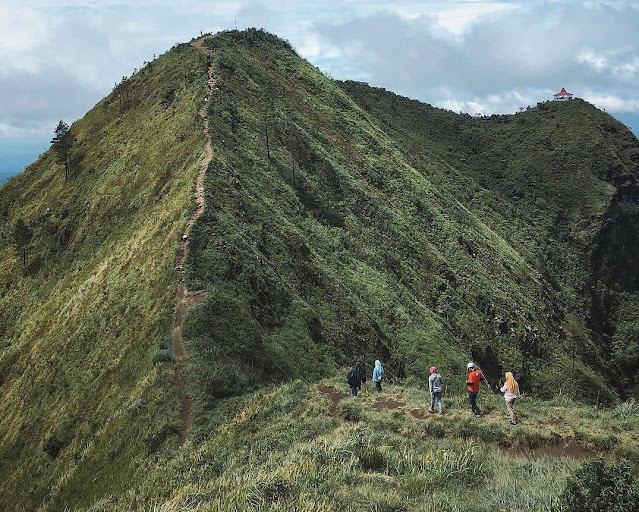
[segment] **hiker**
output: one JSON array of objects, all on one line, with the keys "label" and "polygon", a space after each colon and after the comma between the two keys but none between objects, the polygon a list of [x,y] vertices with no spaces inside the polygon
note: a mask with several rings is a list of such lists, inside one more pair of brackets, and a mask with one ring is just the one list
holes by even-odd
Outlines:
[{"label": "hiker", "polygon": [[359,372],[361,381],[360,391],[363,386],[365,394],[368,394],[367,380],[366,373],[366,366],[364,356],[356,356],[355,362],[355,366],[356,366]]},{"label": "hiker", "polygon": [[517,425],[517,417],[514,410],[514,404],[516,400],[520,395],[519,387],[517,382],[511,372],[506,372],[505,377],[506,379],[505,383],[500,390],[504,395],[506,405],[507,417],[512,425]]},{"label": "hiker", "polygon": [[355,397],[358,395],[358,390],[361,384],[361,379],[360,374],[356,366],[350,366],[347,372],[347,381],[351,389],[352,396]]},{"label": "hiker", "polygon": [[483,377],[482,373],[479,369],[475,369],[475,365],[472,361],[467,364],[468,375],[466,383],[469,395],[469,400],[471,408],[471,411],[474,415],[479,416],[483,415],[483,414],[476,402],[480,386],[480,381]]},{"label": "hiker", "polygon": [[375,365],[372,376],[372,379],[375,384],[377,392],[380,393],[382,392],[382,388],[381,384],[384,376],[384,369],[380,361],[376,359]]},{"label": "hiker", "polygon": [[434,407],[435,403],[437,403],[440,416],[442,413],[443,415],[443,410],[441,398],[442,398],[442,386],[443,380],[441,376],[437,371],[436,367],[432,366],[430,369],[430,375],[428,380],[429,384],[429,390],[431,397],[429,413],[434,413]]}]

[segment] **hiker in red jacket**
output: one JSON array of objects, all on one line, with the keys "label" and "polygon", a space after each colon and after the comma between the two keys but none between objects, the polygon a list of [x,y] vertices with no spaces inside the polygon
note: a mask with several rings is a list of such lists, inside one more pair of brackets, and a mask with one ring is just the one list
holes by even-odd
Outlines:
[{"label": "hiker in red jacket", "polygon": [[475,368],[475,365],[472,361],[467,364],[468,375],[466,384],[468,389],[470,406],[471,406],[471,411],[474,415],[479,416],[483,415],[483,413],[478,406],[476,402],[480,387],[480,381],[483,377],[481,371]]}]

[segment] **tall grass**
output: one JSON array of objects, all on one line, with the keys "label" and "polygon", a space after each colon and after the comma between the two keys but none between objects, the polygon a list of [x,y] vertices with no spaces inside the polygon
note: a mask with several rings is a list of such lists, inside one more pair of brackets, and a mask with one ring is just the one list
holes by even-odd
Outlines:
[{"label": "tall grass", "polygon": [[[554,403],[535,399],[519,404],[523,420],[514,428],[507,423],[500,408],[478,419],[470,416],[461,397],[448,397],[446,415],[415,419],[409,411],[428,407],[424,389],[390,386],[388,391],[394,399],[406,403],[402,409],[374,410],[375,395],[344,398],[333,417],[328,414],[327,399],[313,387],[297,382],[276,386],[236,399],[227,407],[225,415],[194,446],[175,457],[147,467],[148,476],[134,495],[121,496],[104,505],[104,511],[137,510],[227,510],[274,511],[313,510],[339,511],[344,509],[428,511],[550,510],[563,490],[566,481],[581,462],[567,455],[535,455],[535,448],[575,442],[572,435],[584,413],[592,411],[594,423],[584,444],[594,446],[595,440],[606,438],[610,411],[576,405],[563,411],[566,424],[558,425],[545,413]],[[630,435],[619,439],[619,444],[629,450],[636,450],[637,442]],[[431,425],[438,425],[443,436],[431,436]],[[357,412],[356,418],[342,414],[346,409]],[[526,445],[531,451],[510,449]],[[338,376],[324,384],[340,383]]]}]

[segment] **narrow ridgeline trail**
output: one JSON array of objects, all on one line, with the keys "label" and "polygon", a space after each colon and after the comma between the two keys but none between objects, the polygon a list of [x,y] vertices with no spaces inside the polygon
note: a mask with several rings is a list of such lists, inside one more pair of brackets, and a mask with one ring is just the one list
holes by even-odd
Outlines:
[{"label": "narrow ridgeline trail", "polygon": [[207,55],[208,65],[208,80],[205,100],[199,112],[203,124],[206,141],[204,152],[197,177],[195,189],[195,200],[196,206],[193,214],[186,224],[180,243],[177,261],[176,270],[179,274],[176,305],[173,316],[173,322],[171,338],[173,352],[177,360],[174,377],[174,381],[177,391],[177,397],[180,409],[180,445],[185,442],[188,431],[193,401],[193,397],[187,394],[182,373],[184,367],[182,363],[187,357],[182,336],[182,329],[187,311],[192,307],[203,303],[206,298],[204,291],[197,291],[189,292],[186,286],[184,271],[184,266],[188,248],[190,231],[195,221],[202,213],[205,207],[204,190],[204,180],[206,171],[213,155],[207,117],[207,104],[215,84],[212,61],[214,51],[203,47],[203,37],[190,44]]}]

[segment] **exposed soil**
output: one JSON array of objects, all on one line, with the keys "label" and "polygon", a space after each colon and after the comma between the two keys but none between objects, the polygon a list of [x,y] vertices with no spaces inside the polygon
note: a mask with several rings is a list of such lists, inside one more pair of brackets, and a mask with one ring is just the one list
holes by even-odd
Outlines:
[{"label": "exposed soil", "polygon": [[404,395],[390,395],[378,396],[372,404],[371,407],[377,411],[398,409],[402,407],[406,406],[406,403]]},{"label": "exposed soil", "polygon": [[424,411],[420,409],[411,409],[409,412],[412,417],[419,420],[425,420],[429,418],[429,414]]},{"label": "exposed soil", "polygon": [[177,397],[180,408],[180,444],[184,443],[187,435],[193,401],[193,397],[187,394],[181,372],[183,368],[182,362],[187,358],[187,354],[182,337],[182,329],[186,315],[189,309],[204,302],[207,298],[204,291],[188,292],[184,277],[184,265],[188,248],[190,231],[195,221],[201,214],[205,208],[204,189],[204,180],[206,171],[213,155],[206,111],[207,103],[215,84],[212,62],[213,51],[204,48],[202,44],[204,37],[190,44],[195,48],[207,54],[209,58],[207,91],[203,105],[199,111],[203,124],[206,141],[203,161],[202,159],[196,181],[195,194],[195,210],[185,227],[181,240],[176,265],[176,270],[179,274],[176,302],[177,302],[174,312],[171,338],[172,342],[172,348],[178,362],[175,368],[174,381],[177,391]]},{"label": "exposed soil", "polygon": [[348,394],[332,386],[318,385],[317,390],[331,401],[331,404],[328,409],[328,414],[335,417],[337,404],[343,399],[348,398]]},{"label": "exposed soil", "polygon": [[[372,408],[378,411],[385,410],[391,410],[398,409],[405,406],[406,404],[404,395],[385,395],[376,397],[371,404]],[[340,390],[333,386],[318,385],[316,389],[330,400],[331,404],[328,409],[328,414],[332,416],[336,415],[336,407],[340,401],[349,397],[349,393]],[[360,396],[357,399],[367,400],[364,396]]]},{"label": "exposed soil", "polygon": [[513,455],[537,458],[545,456],[554,457],[568,457],[577,460],[589,460],[603,453],[595,449],[573,441],[568,441],[558,444],[540,444],[533,447],[521,447],[523,446],[510,447],[506,449],[509,453]]}]

